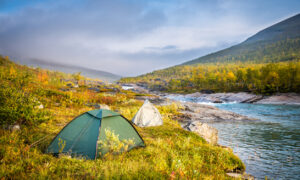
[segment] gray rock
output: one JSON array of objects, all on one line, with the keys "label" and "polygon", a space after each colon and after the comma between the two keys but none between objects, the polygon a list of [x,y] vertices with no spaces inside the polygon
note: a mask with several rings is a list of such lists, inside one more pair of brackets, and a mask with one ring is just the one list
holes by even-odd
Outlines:
[{"label": "gray rock", "polygon": [[141,85],[143,84],[138,83],[140,84],[125,84],[133,88],[130,89],[130,90],[138,93],[149,93],[149,92],[146,88]]},{"label": "gray rock", "polygon": [[88,89],[96,92],[100,92],[100,89],[95,87],[90,87],[92,88],[88,88]]},{"label": "gray rock", "polygon": [[240,102],[242,103],[254,103],[263,99],[264,97],[262,95],[258,95],[256,96],[255,96],[249,99],[247,99],[243,101]]},{"label": "gray rock", "polygon": [[258,100],[263,97],[262,96],[243,92],[237,93],[221,93],[207,94],[196,92],[196,93],[185,95],[185,97],[195,98],[201,101],[206,102],[214,102],[218,103],[223,102],[245,102],[250,101],[254,102],[257,98]]},{"label": "gray rock", "polygon": [[195,93],[184,95],[178,95],[179,97],[192,98],[198,101],[203,102],[210,102],[214,103],[227,102],[247,103],[268,104],[289,104],[300,105],[300,94],[294,93],[281,93],[270,96],[266,96],[253,94],[244,92],[234,93],[222,93],[206,94],[197,92]]},{"label": "gray rock", "polygon": [[185,114],[191,118],[189,119],[182,119],[181,122],[184,123],[192,121],[209,122],[207,123],[214,122],[220,122],[233,121],[258,120],[253,118],[252,118],[234,113],[229,111],[219,109],[213,106],[206,105],[188,102],[184,103],[181,104],[184,106],[184,110],[181,111],[181,113]]},{"label": "gray rock", "polygon": [[282,94],[278,94],[271,96],[267,96],[264,98],[260,100],[255,102],[255,103],[260,104],[287,104],[296,105],[300,105],[300,94],[292,93],[280,93]]},{"label": "gray rock", "polygon": [[19,131],[20,129],[20,125],[18,124],[14,124],[16,125],[10,125],[8,128],[9,130],[14,131]]},{"label": "gray rock", "polygon": [[196,133],[202,137],[209,143],[215,145],[217,145],[218,139],[218,130],[210,126],[205,123],[202,123],[198,121],[194,121],[186,124],[183,128],[189,131],[195,132]]},{"label": "gray rock", "polygon": [[105,109],[110,110],[110,107],[108,105],[104,104],[98,104],[94,106],[99,109]]},{"label": "gray rock", "polygon": [[240,174],[242,173],[226,173],[228,176],[238,179],[253,180],[254,180],[254,177],[252,175],[245,173]]}]

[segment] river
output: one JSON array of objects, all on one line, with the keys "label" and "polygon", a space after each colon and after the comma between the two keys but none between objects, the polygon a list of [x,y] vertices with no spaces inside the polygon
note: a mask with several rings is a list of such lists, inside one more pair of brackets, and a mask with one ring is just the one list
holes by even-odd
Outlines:
[{"label": "river", "polygon": [[[266,176],[269,179],[300,179],[300,105],[266,105],[256,104],[234,103],[227,103],[219,104],[209,103],[209,104],[225,110],[231,111],[240,114],[259,119],[259,121],[247,122],[238,121],[234,122],[228,122],[224,123],[220,122],[216,123],[209,123],[214,127],[218,129],[219,133],[219,144],[231,147],[236,155],[238,155],[246,165],[246,172],[249,173],[259,179],[264,179]],[[175,100],[202,103],[201,99],[193,98],[185,98],[178,96],[169,96]]]}]

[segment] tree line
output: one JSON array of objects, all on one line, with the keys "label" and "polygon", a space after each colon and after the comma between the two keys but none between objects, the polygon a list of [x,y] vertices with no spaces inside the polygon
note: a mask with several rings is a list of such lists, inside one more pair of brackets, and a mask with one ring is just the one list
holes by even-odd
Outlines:
[{"label": "tree line", "polygon": [[147,85],[150,89],[163,90],[171,92],[194,92],[204,90],[212,90],[216,92],[235,92],[242,91],[263,94],[270,94],[280,92],[300,92],[300,62],[299,61],[293,61],[274,63],[267,63],[261,64],[240,62],[232,63],[215,63],[180,66],[173,67],[162,70],[155,71],[138,77],[121,78],[121,82],[126,83],[142,83]]}]

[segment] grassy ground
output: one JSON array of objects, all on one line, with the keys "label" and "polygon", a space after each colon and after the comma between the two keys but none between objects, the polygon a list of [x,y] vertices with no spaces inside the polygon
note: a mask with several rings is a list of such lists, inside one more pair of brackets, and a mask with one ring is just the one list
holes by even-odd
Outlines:
[{"label": "grassy ground", "polygon": [[[164,126],[142,128],[136,127],[146,144],[146,148],[138,148],[119,155],[108,155],[101,159],[93,160],[73,159],[63,155],[58,158],[43,153],[53,137],[70,121],[76,116],[94,108],[86,106],[87,103],[100,103],[109,105],[111,109],[118,111],[130,120],[143,103],[133,98],[140,95],[126,91],[114,93],[110,92],[95,92],[88,89],[91,85],[84,84],[82,76],[79,82],[80,87],[72,91],[65,92],[61,89],[66,88],[66,84],[59,79],[69,78],[80,79],[79,77],[37,69],[32,69],[14,64],[7,58],[0,57],[0,93],[1,98],[0,107],[1,128],[0,133],[0,179],[73,179],[230,179],[224,174],[231,170],[244,170],[245,166],[232,152],[206,143],[202,138],[191,132],[183,130],[174,119],[181,107],[177,103],[166,106],[157,106],[164,119]],[[18,131],[9,131],[9,125],[20,124],[22,129]],[[44,109],[39,109],[40,104],[44,105]]]}]

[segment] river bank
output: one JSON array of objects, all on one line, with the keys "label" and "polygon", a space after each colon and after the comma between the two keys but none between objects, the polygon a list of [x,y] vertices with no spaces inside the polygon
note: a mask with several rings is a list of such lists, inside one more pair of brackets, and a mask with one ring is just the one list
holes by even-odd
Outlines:
[{"label": "river bank", "polygon": [[[205,124],[217,130],[217,138],[218,145],[231,148],[236,155],[244,162],[247,168],[246,172],[259,179],[264,179],[265,177],[277,179],[297,179],[300,166],[299,142],[300,136],[299,132],[300,122],[299,123],[300,114],[299,110],[300,106],[299,94],[291,93],[278,94],[271,96],[262,96],[245,93],[227,93],[205,94],[196,93],[184,95],[180,94],[170,94],[158,92],[154,92],[156,96],[148,97],[152,102],[158,105],[163,105],[175,102],[179,102],[183,105],[182,116],[177,119],[186,130],[203,133],[203,129],[210,133],[203,134],[215,141],[215,131],[210,128],[206,128]],[[213,102],[213,97],[221,99],[223,102]],[[212,100],[208,101],[209,97]]]},{"label": "river bank", "polygon": [[197,93],[186,94],[166,93],[158,91],[152,91],[136,84],[126,84],[124,87],[136,92],[143,93],[148,93],[157,95],[161,97],[169,97],[176,96],[177,99],[187,99],[192,102],[211,103],[245,103],[262,104],[285,105],[300,105],[300,94],[291,92],[289,93],[279,93],[271,95],[262,95],[249,93],[245,92],[227,93],[211,93],[211,91],[195,92]]},{"label": "river bank", "polygon": [[[225,103],[212,103],[202,102],[198,99],[187,97],[180,97],[174,98],[176,96],[172,95],[171,97],[183,103],[194,102],[205,107],[209,104],[213,106],[214,108],[231,112],[244,116],[259,119],[258,121],[238,120],[207,121],[208,125],[218,130],[218,144],[232,148],[233,152],[245,163],[247,172],[259,179],[263,179],[265,177],[277,179],[297,179],[300,166],[299,142],[300,136],[299,132],[300,124],[299,125],[300,114],[299,110],[300,106],[294,103],[290,104],[266,103],[268,104],[256,103],[233,103],[229,102]],[[198,114],[204,114],[209,111],[207,107],[202,111]]]},{"label": "river bank", "polygon": [[182,95],[184,94],[163,94],[161,95],[170,96],[178,96],[178,98],[186,99],[190,99],[191,101],[205,103],[244,103],[263,104],[267,104],[288,105],[300,105],[300,94],[294,93],[279,93],[274,95],[268,96],[252,94],[244,92],[234,93],[217,93],[209,94],[201,93],[197,92],[197,93],[188,94]]}]

